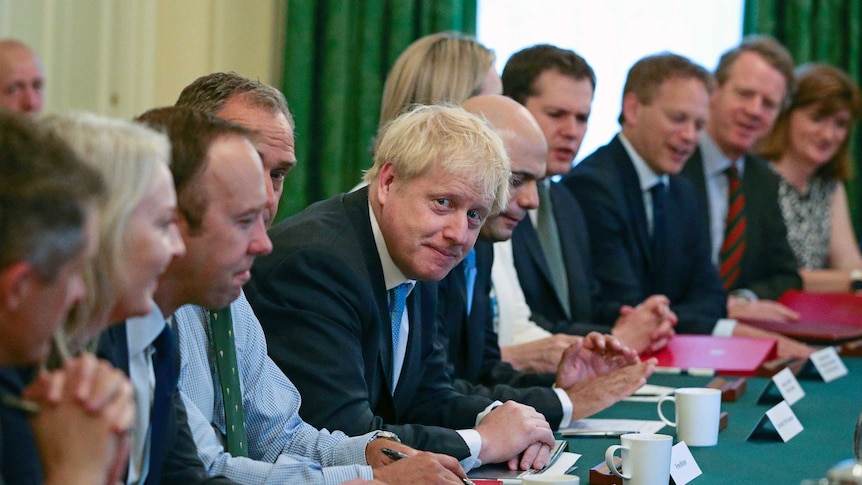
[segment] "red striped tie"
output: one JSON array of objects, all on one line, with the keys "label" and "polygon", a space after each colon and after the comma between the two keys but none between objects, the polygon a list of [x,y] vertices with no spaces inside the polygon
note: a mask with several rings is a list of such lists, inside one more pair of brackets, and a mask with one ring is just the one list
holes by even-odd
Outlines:
[{"label": "red striped tie", "polygon": [[733,287],[739,277],[741,260],[745,250],[746,215],[744,211],[745,201],[737,168],[732,165],[726,172],[728,183],[728,210],[725,225],[725,237],[719,255],[719,274],[723,282],[724,289],[728,290]]}]

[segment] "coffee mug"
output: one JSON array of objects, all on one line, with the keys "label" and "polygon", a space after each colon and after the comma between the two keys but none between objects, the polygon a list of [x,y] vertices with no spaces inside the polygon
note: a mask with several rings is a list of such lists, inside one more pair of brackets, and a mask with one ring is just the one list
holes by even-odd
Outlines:
[{"label": "coffee mug", "polygon": [[[606,451],[605,457],[608,468],[615,475],[623,479],[623,485],[647,485],[668,484],[670,476],[671,454],[673,439],[670,435],[654,434],[630,433],[621,436],[621,445],[612,445]],[[614,462],[614,453],[621,449],[622,471],[617,468]]]},{"label": "coffee mug", "polygon": [[[684,441],[690,447],[700,447],[713,446],[717,444],[721,401],[721,390],[709,388],[681,388],[676,390],[674,396],[667,395],[659,399],[657,408],[660,419],[668,426],[677,427],[677,441]],[[671,421],[664,416],[662,409],[662,404],[668,401],[675,402],[676,421]]]},{"label": "coffee mug", "polygon": [[570,475],[526,475],[521,478],[522,485],[547,485],[551,484],[556,485],[580,485],[580,479],[578,476]]}]

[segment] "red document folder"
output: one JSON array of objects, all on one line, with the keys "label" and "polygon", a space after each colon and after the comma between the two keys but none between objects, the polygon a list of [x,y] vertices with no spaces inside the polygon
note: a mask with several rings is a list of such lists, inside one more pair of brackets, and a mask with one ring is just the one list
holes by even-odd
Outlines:
[{"label": "red document folder", "polygon": [[682,371],[711,370],[720,375],[737,376],[753,376],[764,361],[771,360],[777,357],[777,344],[775,339],[769,339],[738,337],[718,337],[703,335],[675,335],[665,348],[652,356],[658,358],[658,367],[678,369]]},{"label": "red document folder", "polygon": [[862,297],[849,293],[814,293],[795,290],[788,290],[778,301],[801,314],[800,322],[794,323],[786,323],[751,321],[745,322],[760,328],[776,332],[804,341],[820,343],[835,343],[862,338]]}]

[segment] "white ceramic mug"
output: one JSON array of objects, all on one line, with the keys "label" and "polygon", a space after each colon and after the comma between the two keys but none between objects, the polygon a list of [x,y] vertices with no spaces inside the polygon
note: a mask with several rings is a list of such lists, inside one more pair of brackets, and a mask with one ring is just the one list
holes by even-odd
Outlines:
[{"label": "white ceramic mug", "polygon": [[[704,388],[680,388],[675,391],[675,396],[666,395],[659,399],[657,408],[660,419],[669,426],[677,427],[677,441],[684,441],[690,447],[698,447],[713,446],[717,444],[721,401],[721,393],[720,389]],[[671,421],[664,416],[662,409],[662,404],[668,401],[675,402],[676,421]]]},{"label": "white ceramic mug", "polygon": [[[623,479],[623,485],[656,485],[669,483],[673,439],[670,435],[654,434],[630,433],[621,436],[621,445],[613,445],[608,448],[605,455],[607,465],[611,473]],[[622,472],[615,466],[614,455],[617,450],[621,450],[620,454],[622,459]]]},{"label": "white ceramic mug", "polygon": [[522,485],[547,485],[551,484],[556,485],[580,485],[580,480],[578,476],[568,475],[524,475],[521,480]]}]

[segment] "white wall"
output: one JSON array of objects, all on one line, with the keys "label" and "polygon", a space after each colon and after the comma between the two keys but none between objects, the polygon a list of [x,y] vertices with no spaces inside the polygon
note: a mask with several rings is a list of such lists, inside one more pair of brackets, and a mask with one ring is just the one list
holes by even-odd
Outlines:
[{"label": "white wall", "polygon": [[670,51],[690,58],[709,70],[713,70],[721,53],[741,40],[743,0],[479,0],[478,39],[497,53],[497,69],[501,72],[510,55],[525,47],[540,43],[548,43],[573,50],[585,58],[597,74],[597,85],[588,130],[576,160],[580,160],[608,142],[619,129],[617,119],[620,113],[622,88],[629,68],[641,57],[662,51]]},{"label": "white wall", "polygon": [[86,110],[127,119],[152,107],[173,104],[182,88],[199,76],[219,70],[231,70],[276,86],[280,85],[281,51],[287,0],[151,0],[129,1],[99,0],[0,0],[0,37],[15,37],[29,44],[42,58],[46,75],[46,111]]}]

